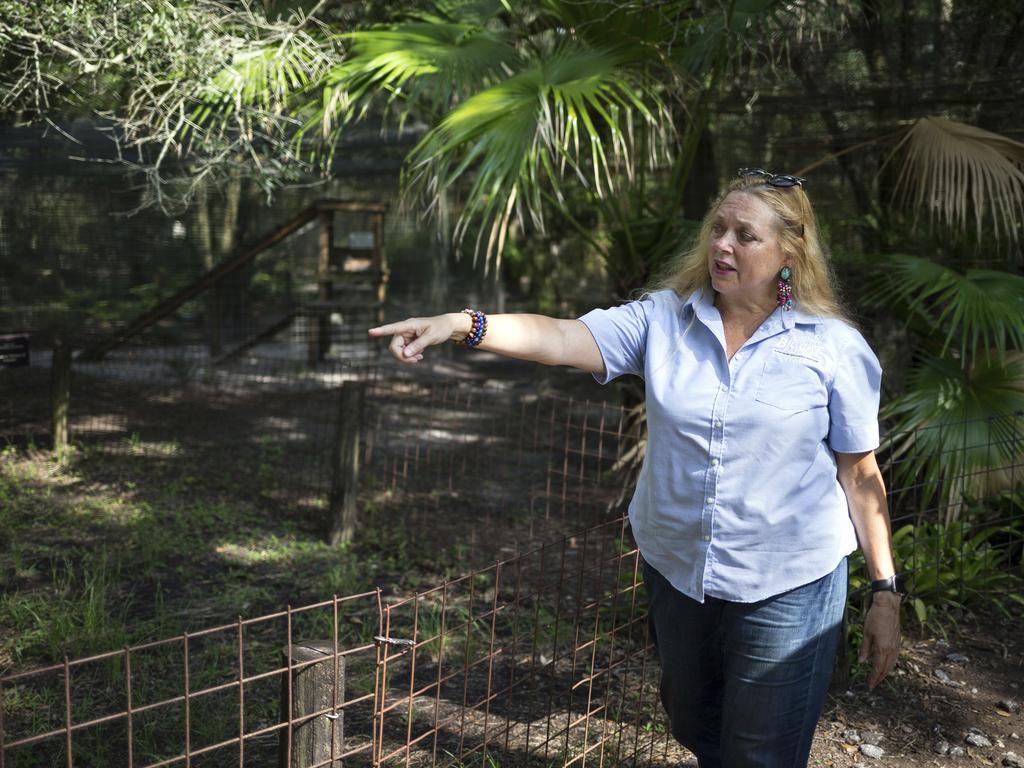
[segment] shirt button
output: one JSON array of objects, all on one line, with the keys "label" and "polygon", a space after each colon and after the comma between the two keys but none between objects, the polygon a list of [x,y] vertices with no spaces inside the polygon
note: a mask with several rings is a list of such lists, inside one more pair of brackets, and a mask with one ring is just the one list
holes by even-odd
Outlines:
[{"label": "shirt button", "polygon": [[716,458],[712,458],[711,462],[711,466],[718,466],[719,462],[720,461]]},{"label": "shirt button", "polygon": [[714,497],[709,497],[711,496],[707,497],[706,501],[708,504],[712,504],[714,501]]},{"label": "shirt button", "polygon": [[703,540],[706,542],[711,540],[711,539],[710,535],[705,535],[704,537],[703,535]]},{"label": "shirt button", "polygon": [[717,428],[721,428],[722,424],[721,420],[716,419],[713,425]]}]

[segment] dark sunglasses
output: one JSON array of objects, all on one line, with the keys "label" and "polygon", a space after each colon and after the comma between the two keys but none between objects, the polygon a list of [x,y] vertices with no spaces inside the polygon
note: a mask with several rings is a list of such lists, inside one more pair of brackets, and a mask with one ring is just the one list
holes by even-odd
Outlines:
[{"label": "dark sunglasses", "polygon": [[803,186],[806,180],[803,178],[791,175],[778,175],[761,168],[741,168],[738,172],[738,177],[762,177],[767,185],[779,188],[789,188],[797,186]]}]

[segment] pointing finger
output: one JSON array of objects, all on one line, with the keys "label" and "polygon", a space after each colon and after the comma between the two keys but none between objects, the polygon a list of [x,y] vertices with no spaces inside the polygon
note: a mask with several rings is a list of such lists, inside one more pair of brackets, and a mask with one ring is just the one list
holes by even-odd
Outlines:
[{"label": "pointing finger", "polygon": [[412,319],[406,320],[375,327],[368,329],[368,334],[375,337],[391,335],[414,331],[416,327]]}]

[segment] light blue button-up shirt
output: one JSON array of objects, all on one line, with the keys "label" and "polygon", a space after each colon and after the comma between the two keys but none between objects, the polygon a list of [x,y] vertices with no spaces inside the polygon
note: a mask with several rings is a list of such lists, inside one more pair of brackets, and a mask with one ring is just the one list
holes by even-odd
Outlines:
[{"label": "light blue button-up shirt", "polygon": [[838,481],[834,452],[856,453],[877,448],[880,363],[859,332],[840,320],[815,316],[799,310],[774,312],[728,361],[722,320],[709,289],[682,299],[674,291],[660,291],[619,307],[589,312],[580,319],[594,335],[606,365],[601,384],[628,373],[645,379],[648,437],[646,455],[629,511],[633,533],[643,557],[681,592],[703,603],[705,595],[737,602],[754,602],[814,581],[832,571],[857,545],[845,495]]}]

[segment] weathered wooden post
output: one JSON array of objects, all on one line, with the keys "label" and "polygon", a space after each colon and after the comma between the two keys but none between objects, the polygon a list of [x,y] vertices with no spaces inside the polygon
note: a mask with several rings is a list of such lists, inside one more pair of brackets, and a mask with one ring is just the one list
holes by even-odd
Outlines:
[{"label": "weathered wooden post", "polygon": [[53,446],[58,462],[63,462],[68,447],[68,424],[70,393],[71,361],[71,349],[59,338],[54,340],[51,370],[51,403]]},{"label": "weathered wooden post", "polygon": [[364,407],[365,381],[348,381],[343,383],[339,400],[337,426],[332,461],[332,483],[329,501],[331,526],[330,541],[333,546],[352,541],[357,519],[357,498],[358,490],[360,433]]},{"label": "weathered wooden post", "polygon": [[[287,749],[289,728],[279,730],[279,768],[308,768],[312,766],[329,766],[339,768],[343,763],[339,756],[343,754],[343,712],[340,708],[344,701],[345,657],[335,654],[333,641],[312,641],[291,644],[291,700],[290,715],[292,722],[302,720],[291,727],[291,750]],[[287,722],[289,717],[287,672],[282,678],[281,705],[281,722]],[[288,648],[282,650],[283,665],[289,666]],[[332,710],[306,720],[301,719],[325,710]]]}]

